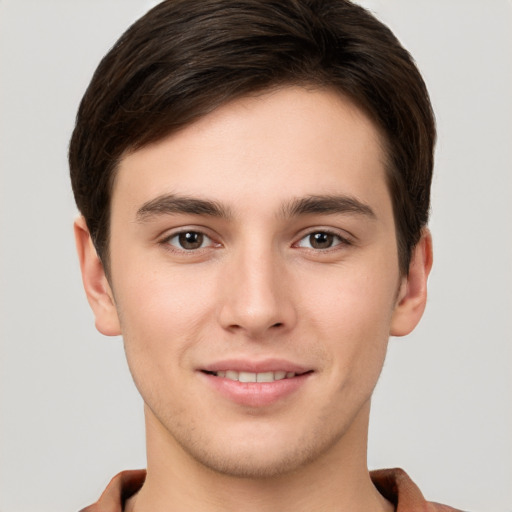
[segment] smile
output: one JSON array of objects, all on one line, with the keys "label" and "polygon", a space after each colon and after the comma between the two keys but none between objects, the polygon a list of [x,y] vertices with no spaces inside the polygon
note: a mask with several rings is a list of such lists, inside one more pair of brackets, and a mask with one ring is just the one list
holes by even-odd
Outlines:
[{"label": "smile", "polygon": [[218,377],[225,378],[234,381],[246,383],[269,383],[285,379],[294,378],[297,374],[294,372],[288,372],[284,370],[280,371],[270,371],[257,373],[253,372],[230,370],[221,370],[223,371],[209,372],[205,372]]},{"label": "smile", "polygon": [[222,397],[232,403],[252,408],[266,407],[279,402],[287,397],[294,395],[306,385],[316,371],[281,360],[259,362],[239,361],[232,360],[215,363],[202,369],[198,373],[202,375],[205,382],[216,395]]}]

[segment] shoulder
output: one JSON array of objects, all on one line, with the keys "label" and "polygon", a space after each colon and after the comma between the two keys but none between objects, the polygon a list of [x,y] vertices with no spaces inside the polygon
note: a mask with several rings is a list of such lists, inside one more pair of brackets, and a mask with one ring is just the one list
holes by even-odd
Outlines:
[{"label": "shoulder", "polygon": [[427,501],[424,497],[419,488],[411,479],[405,471],[399,468],[372,471],[370,474],[373,482],[376,487],[383,496],[396,506],[396,512],[463,512],[459,510],[442,504]]},{"label": "shoulder", "polygon": [[146,470],[128,470],[121,472],[114,476],[97,502],[81,510],[80,512],[123,512],[124,501],[137,492],[143,485],[146,475]]}]

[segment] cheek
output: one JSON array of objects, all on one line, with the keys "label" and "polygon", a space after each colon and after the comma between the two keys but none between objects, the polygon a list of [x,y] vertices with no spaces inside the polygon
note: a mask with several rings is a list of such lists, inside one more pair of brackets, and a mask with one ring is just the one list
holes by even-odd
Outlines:
[{"label": "cheek", "polygon": [[369,267],[365,266],[362,271],[352,268],[348,272],[343,271],[323,281],[317,280],[305,281],[305,287],[309,292],[309,305],[305,307],[302,316],[310,319],[314,337],[321,343],[328,343],[333,365],[337,367],[336,372],[338,379],[340,374],[357,376],[368,375],[369,381],[377,378],[385,356],[398,279],[398,270],[392,270],[386,275],[376,270],[371,272],[366,271]]},{"label": "cheek", "polygon": [[189,391],[185,399],[183,393],[169,393],[169,389],[191,389],[188,384],[189,371],[183,371],[190,367],[190,354],[194,352],[194,347],[199,343],[205,330],[202,324],[209,306],[206,302],[198,299],[198,291],[207,291],[199,289],[190,283],[175,276],[174,279],[152,276],[146,279],[138,279],[130,280],[118,305],[127,362],[134,382],[144,400],[153,411],[172,411],[177,415],[193,397]]},{"label": "cheek", "polygon": [[213,283],[209,280],[190,272],[172,272],[169,268],[164,271],[144,273],[127,272],[122,275],[131,277],[119,279],[116,288],[116,299],[128,362],[133,373],[143,373],[150,374],[155,372],[169,375],[171,364],[175,367],[171,375],[175,373],[176,365],[185,366],[187,352],[204,337],[204,322],[210,321],[213,315]]},{"label": "cheek", "polygon": [[334,329],[339,329],[346,333],[354,336],[361,335],[368,329],[374,332],[381,330],[388,332],[398,286],[398,271],[393,269],[387,271],[380,271],[367,265],[359,269],[354,267],[342,269],[338,272],[323,275],[316,274],[313,279],[304,274],[303,279],[304,296],[309,297],[307,309],[314,312],[314,316],[319,322],[318,327],[325,326],[330,326]]}]

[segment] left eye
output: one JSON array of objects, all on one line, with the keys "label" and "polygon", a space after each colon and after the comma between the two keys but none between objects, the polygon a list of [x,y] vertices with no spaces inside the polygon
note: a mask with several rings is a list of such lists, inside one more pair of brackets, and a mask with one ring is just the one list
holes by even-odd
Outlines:
[{"label": "left eye", "polygon": [[304,237],[298,242],[297,246],[307,248],[319,250],[326,249],[336,246],[344,242],[344,240],[338,235],[328,232],[322,231],[311,233]]},{"label": "left eye", "polygon": [[212,240],[205,234],[197,231],[185,231],[176,234],[167,239],[167,243],[179,249],[190,251],[199,249],[205,247],[207,247],[213,244]]}]

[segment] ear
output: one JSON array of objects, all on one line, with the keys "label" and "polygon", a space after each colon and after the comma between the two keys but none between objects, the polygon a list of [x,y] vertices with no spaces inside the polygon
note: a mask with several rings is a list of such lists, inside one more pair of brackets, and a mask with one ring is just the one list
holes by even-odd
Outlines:
[{"label": "ear", "polygon": [[89,303],[93,311],[95,318],[95,324],[98,331],[107,336],[113,336],[121,334],[120,325],[112,291],[104,271],[103,265],[97,254],[84,218],[81,216],[74,222],[74,229],[76,246],[80,264],[83,284],[87,297]]},{"label": "ear", "polygon": [[430,231],[426,227],[422,233],[421,239],[413,250],[408,275],[403,277],[401,283],[396,305],[393,313],[390,332],[391,336],[403,336],[408,334],[416,327],[422,316],[426,305],[427,297],[427,280],[433,263],[432,242]]}]

